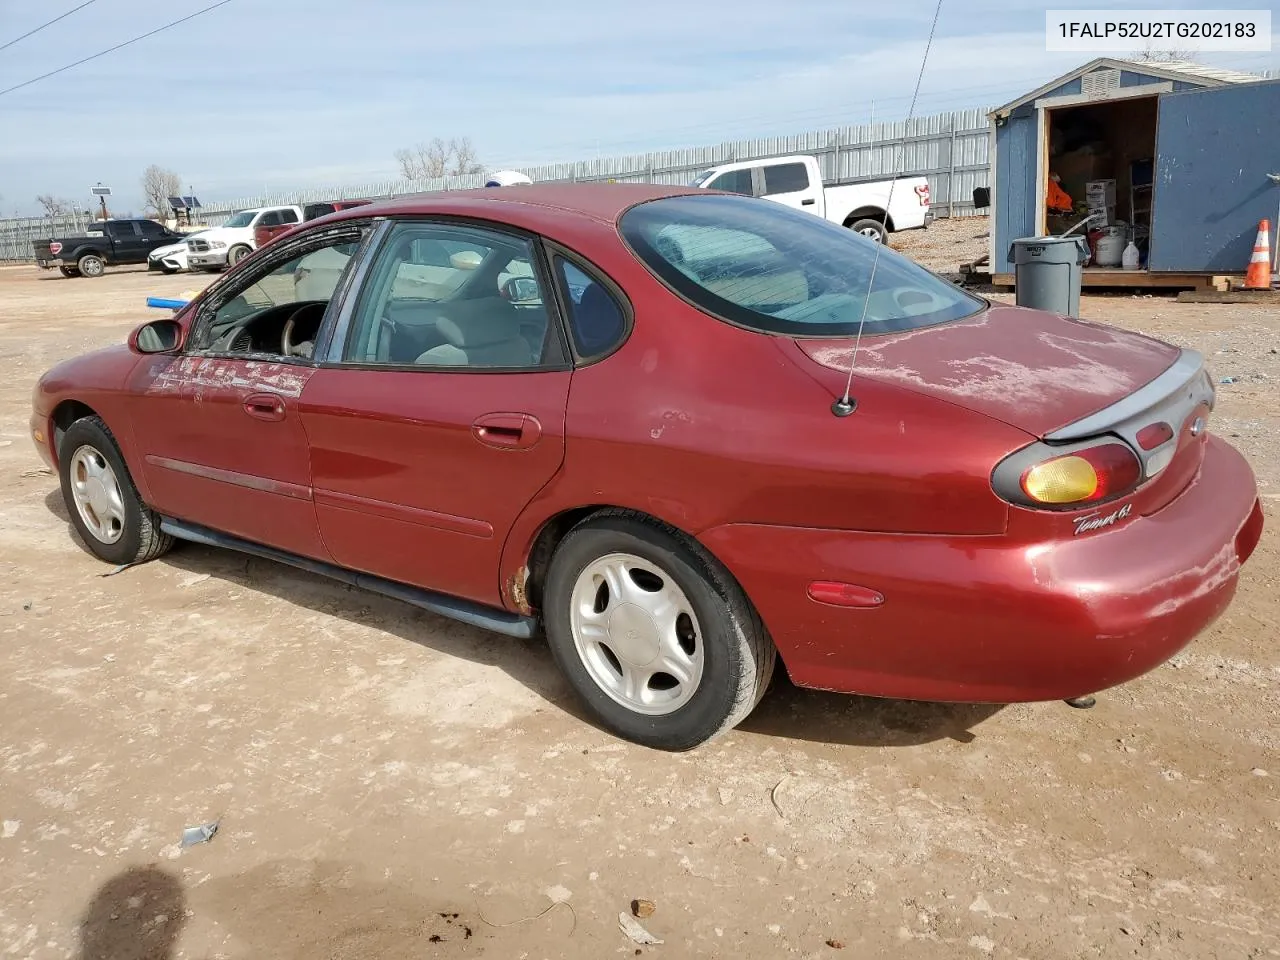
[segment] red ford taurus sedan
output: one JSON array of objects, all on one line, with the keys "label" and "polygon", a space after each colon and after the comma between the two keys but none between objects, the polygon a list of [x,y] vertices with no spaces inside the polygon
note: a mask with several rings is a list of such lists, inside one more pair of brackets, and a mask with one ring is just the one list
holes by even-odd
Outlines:
[{"label": "red ford taurus sedan", "polygon": [[127,343],[60,364],[39,381],[30,427],[42,455],[57,468],[74,527],[95,555],[114,564],[155,559],[177,538],[224,546],[311,570],[516,637],[544,633],[569,682],[602,723],[622,736],[660,748],[688,749],[743,720],[765,691],[778,655],[797,685],[887,697],[1000,702],[1075,698],[1137,677],[1176,653],[1226,608],[1263,527],[1255,480],[1242,456],[1207,430],[1215,392],[1199,355],[1134,333],[980,300],[850,231],[768,201],[653,185],[546,186],[429,196],[347,210],[311,223],[248,258],[177,315],[138,327]]}]

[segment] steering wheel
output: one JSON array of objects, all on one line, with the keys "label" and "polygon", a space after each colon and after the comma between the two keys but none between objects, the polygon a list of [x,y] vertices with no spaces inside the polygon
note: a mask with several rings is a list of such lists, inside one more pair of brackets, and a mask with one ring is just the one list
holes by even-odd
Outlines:
[{"label": "steering wheel", "polygon": [[[296,344],[293,339],[299,325],[299,318],[305,313],[319,308],[322,314],[326,304],[309,303],[292,312],[284,324],[282,335],[282,356],[296,356],[311,359],[314,344],[306,341]],[[310,335],[314,337],[314,332]]]}]

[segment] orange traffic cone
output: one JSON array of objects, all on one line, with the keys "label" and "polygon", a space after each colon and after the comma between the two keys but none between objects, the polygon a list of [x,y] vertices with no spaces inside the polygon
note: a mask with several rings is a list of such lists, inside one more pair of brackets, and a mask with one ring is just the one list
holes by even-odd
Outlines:
[{"label": "orange traffic cone", "polygon": [[1252,255],[1247,270],[1243,289],[1264,290],[1269,290],[1271,285],[1270,278],[1270,261],[1269,220],[1263,219],[1260,223]]}]

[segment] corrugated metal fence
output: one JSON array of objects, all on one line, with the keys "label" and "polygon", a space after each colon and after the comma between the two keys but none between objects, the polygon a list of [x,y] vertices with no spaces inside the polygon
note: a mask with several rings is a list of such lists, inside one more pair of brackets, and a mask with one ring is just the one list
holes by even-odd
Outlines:
[{"label": "corrugated metal fence", "polygon": [[72,213],[47,217],[0,219],[0,261],[33,260],[32,242],[61,235],[75,235],[83,231],[92,220],[92,216],[84,213]]},{"label": "corrugated metal fence", "polygon": [[[811,154],[818,158],[827,185],[854,183],[886,178],[896,173],[930,178],[934,214],[940,217],[972,215],[972,188],[987,185],[989,132],[986,108],[976,108],[904,121],[824,129],[790,136],[725,142],[716,145],[538,166],[522,170],[533,180],[586,182],[612,179],[622,182],[687,183],[703,170],[722,163],[795,154]],[[258,206],[361,197],[374,199],[439,190],[466,189],[483,185],[483,175],[414,181],[404,180],[283,192],[209,204],[202,212],[204,220],[216,226],[237,211]],[[47,235],[59,222],[35,218],[29,221],[0,220],[0,260],[30,260],[32,240]]]}]

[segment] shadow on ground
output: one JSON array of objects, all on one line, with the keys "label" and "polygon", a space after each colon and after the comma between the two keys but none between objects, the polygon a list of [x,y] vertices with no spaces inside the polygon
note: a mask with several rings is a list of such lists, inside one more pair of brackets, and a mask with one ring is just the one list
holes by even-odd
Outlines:
[{"label": "shadow on ground", "polygon": [[153,866],[131,868],[113,876],[100,887],[82,915],[79,926],[79,949],[75,960],[168,960],[176,956],[177,941],[186,922],[186,901],[180,881],[170,873]]},{"label": "shadow on ground", "polygon": [[[560,673],[542,638],[523,641],[489,632],[422,611],[416,607],[272,561],[200,545],[181,542],[158,562],[195,575],[207,575],[320,613],[371,626],[449,656],[501,669],[550,704],[581,721],[594,724]],[[946,739],[967,743],[976,738],[971,730],[1003,708],[996,704],[942,704],[848,696],[796,688],[779,663],[772,686],[751,716],[738,729],[766,736],[852,746],[909,747]],[[49,510],[67,524],[68,538],[80,549],[88,551],[75,533],[59,490],[54,488],[44,499]]]},{"label": "shadow on ground", "polygon": [[135,867],[110,877],[97,891],[80,919],[77,960],[174,960],[179,954],[178,941],[189,920],[197,920],[231,942],[243,956],[276,960],[394,960],[431,955],[466,956],[483,954],[482,940],[492,938],[493,931],[481,920],[474,902],[466,906],[450,901],[434,904],[408,889],[364,879],[354,866],[328,861],[287,860],[261,864],[241,874],[212,878],[187,894],[177,877],[155,866]]}]

